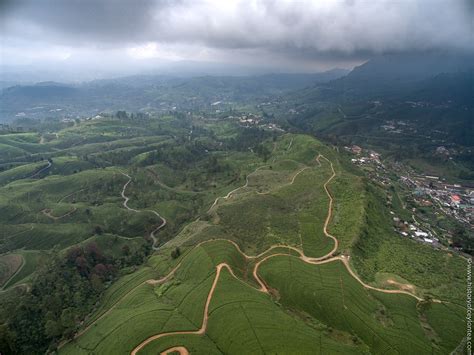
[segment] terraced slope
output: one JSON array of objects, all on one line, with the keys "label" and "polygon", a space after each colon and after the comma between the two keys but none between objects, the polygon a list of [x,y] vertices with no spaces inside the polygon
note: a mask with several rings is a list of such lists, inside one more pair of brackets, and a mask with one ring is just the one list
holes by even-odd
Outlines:
[{"label": "terraced slope", "polygon": [[[347,246],[351,244],[350,235],[341,238],[344,244],[340,247],[339,236],[331,232],[335,209],[339,218],[348,215],[347,208],[352,208],[352,221],[365,218],[358,207],[338,203],[331,187],[344,172],[328,148],[305,136],[288,136],[283,138],[273,152],[271,164],[255,167],[241,186],[233,189],[211,203],[207,215],[187,226],[180,235],[163,246],[134,279],[108,290],[108,305],[72,341],[61,348],[61,353],[130,353],[134,354],[161,353],[282,353],[321,354],[344,353],[448,353],[462,340],[464,328],[462,319],[463,309],[443,299],[424,300],[421,293],[415,294],[406,289],[382,289],[365,283],[353,268]],[[179,259],[171,260],[165,255],[178,246],[184,251]],[[446,336],[442,329],[450,329],[450,337]],[[156,276],[144,281],[148,273]]]}]

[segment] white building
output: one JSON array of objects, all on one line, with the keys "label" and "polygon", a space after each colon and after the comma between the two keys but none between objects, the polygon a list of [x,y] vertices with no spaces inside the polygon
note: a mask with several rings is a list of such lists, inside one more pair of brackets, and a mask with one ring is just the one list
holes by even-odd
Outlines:
[{"label": "white building", "polygon": [[428,233],[421,231],[415,231],[415,233],[414,233],[417,237],[421,237],[425,238],[429,236]]}]

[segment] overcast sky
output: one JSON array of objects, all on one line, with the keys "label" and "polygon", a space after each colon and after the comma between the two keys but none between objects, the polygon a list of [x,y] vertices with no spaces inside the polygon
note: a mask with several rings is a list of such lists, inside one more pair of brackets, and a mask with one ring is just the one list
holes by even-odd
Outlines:
[{"label": "overcast sky", "polygon": [[98,68],[145,67],[151,63],[182,60],[229,63],[290,71],[316,71],[337,67],[351,67],[379,53],[437,49],[448,50],[474,50],[474,8],[471,0],[328,0],[300,1],[274,0],[81,0],[0,0],[0,59],[3,70],[9,66],[34,64],[48,66],[55,63]]}]

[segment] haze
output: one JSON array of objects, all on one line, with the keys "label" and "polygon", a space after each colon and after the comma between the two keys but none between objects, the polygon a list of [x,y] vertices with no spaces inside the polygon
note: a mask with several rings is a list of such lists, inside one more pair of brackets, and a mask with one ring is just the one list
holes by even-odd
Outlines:
[{"label": "haze", "polygon": [[146,72],[233,74],[268,72],[317,72],[337,67],[351,68],[376,55],[395,52],[432,51],[473,51],[473,8],[467,0],[445,1],[422,0],[390,1],[283,1],[260,0],[248,1],[189,0],[175,1],[76,0],[6,1],[0,6],[1,38],[1,50],[0,57],[2,80],[22,81],[25,72],[34,73],[30,80],[62,79],[69,80],[82,80]]}]

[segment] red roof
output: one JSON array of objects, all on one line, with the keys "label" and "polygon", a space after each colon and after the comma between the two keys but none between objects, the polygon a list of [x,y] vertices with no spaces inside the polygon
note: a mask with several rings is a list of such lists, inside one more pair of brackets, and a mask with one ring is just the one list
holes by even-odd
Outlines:
[{"label": "red roof", "polygon": [[452,195],[451,198],[453,201],[461,201],[461,199],[459,195]]}]

